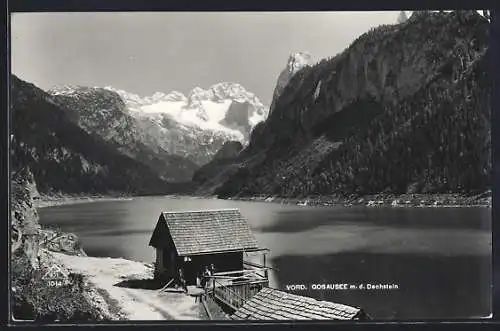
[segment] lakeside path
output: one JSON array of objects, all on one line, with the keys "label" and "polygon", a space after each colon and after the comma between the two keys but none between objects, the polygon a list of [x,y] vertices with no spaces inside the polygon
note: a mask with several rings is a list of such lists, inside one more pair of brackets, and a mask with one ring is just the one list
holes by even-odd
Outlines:
[{"label": "lakeside path", "polygon": [[60,253],[51,252],[54,261],[72,272],[83,274],[99,293],[107,297],[108,304],[112,302],[115,310],[119,310],[124,314],[123,319],[128,320],[207,320],[202,304],[194,302],[194,298],[183,293],[162,292],[149,286],[153,277],[153,268],[143,263],[117,258],[104,258],[72,256]]}]

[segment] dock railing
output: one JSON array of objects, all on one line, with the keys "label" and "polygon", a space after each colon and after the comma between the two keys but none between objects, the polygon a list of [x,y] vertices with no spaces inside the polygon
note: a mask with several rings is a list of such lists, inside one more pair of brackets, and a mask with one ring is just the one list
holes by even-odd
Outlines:
[{"label": "dock railing", "polygon": [[269,268],[253,263],[244,261],[244,270],[229,271],[227,272],[218,272],[210,276],[210,288],[207,293],[231,309],[236,310],[242,306],[249,299],[263,288],[269,286],[268,274],[267,272]]},{"label": "dock railing", "polygon": [[238,284],[225,285],[221,282],[214,280],[214,284],[213,293],[214,298],[218,300],[230,308],[236,310],[243,306],[246,301],[252,297],[257,293],[263,288],[265,283],[261,281],[250,282]]}]

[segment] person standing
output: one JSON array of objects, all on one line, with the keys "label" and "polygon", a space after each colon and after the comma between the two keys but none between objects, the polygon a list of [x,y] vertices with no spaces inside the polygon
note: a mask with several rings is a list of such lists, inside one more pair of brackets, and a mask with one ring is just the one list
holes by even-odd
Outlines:
[{"label": "person standing", "polygon": [[210,279],[211,274],[208,266],[205,266],[202,276],[202,278],[201,287],[205,289],[207,285],[207,284]]},{"label": "person standing", "polygon": [[183,269],[181,268],[179,268],[179,280],[181,288],[183,289],[186,294],[188,292],[186,282],[184,275]]}]

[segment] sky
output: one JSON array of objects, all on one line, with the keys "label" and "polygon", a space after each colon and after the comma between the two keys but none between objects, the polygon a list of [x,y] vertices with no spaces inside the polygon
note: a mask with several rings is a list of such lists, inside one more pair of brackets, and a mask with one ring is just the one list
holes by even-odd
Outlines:
[{"label": "sky", "polygon": [[173,90],[186,94],[197,86],[205,89],[219,82],[236,82],[257,95],[262,102],[269,105],[279,73],[283,70],[291,53],[301,51],[310,52],[313,63],[341,52],[360,35],[378,25],[395,23],[399,14],[396,10],[383,12],[185,12],[45,13],[14,13],[11,17],[11,70],[15,75],[44,89],[67,84],[99,87],[110,86],[143,96],[149,96],[156,92],[168,93]]}]

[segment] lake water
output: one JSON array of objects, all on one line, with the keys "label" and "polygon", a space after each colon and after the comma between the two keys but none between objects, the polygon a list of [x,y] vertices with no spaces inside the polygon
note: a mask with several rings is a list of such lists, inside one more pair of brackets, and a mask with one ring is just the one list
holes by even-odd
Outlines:
[{"label": "lake water", "polygon": [[[305,285],[306,289],[289,292],[361,307],[373,318],[382,320],[451,319],[489,316],[491,311],[491,284],[492,280],[491,251],[491,208],[371,208],[303,207],[269,203],[190,198],[146,197],[121,201],[106,201],[49,207],[39,210],[41,224],[78,234],[88,255],[103,257],[118,257],[147,262],[154,262],[154,249],[148,246],[150,236],[161,212],[169,210],[192,210],[226,208],[238,208],[247,219],[261,245],[270,249],[268,260],[277,271],[270,273],[270,286],[284,290],[295,284]],[[313,290],[314,284],[345,284],[358,287],[348,290]],[[367,284],[389,284],[398,286],[392,289],[366,289]],[[365,289],[359,288],[364,283]]]}]

